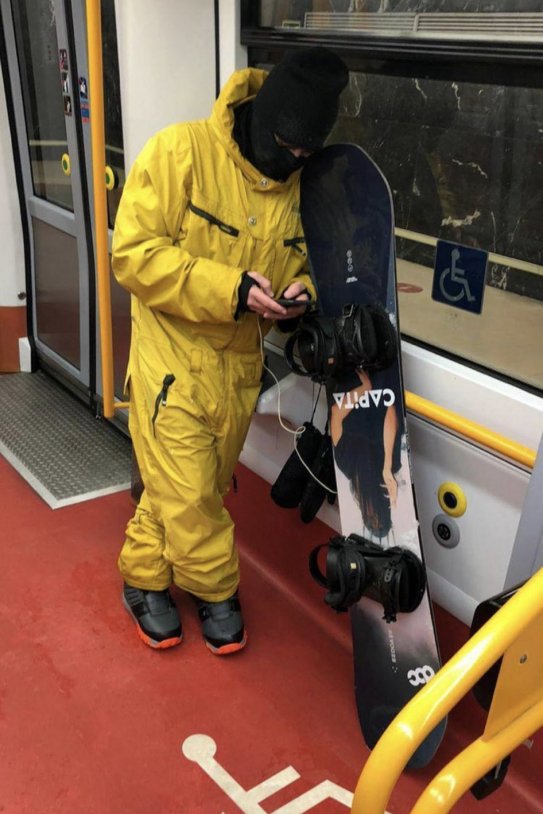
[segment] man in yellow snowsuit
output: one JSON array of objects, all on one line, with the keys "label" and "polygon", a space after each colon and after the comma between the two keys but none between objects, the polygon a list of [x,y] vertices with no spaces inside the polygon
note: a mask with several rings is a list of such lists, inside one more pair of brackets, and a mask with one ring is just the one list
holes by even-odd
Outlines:
[{"label": "man in yellow snowsuit", "polygon": [[[144,642],[159,649],[180,643],[182,635],[181,621],[168,589],[172,582],[196,598],[205,642],[215,654],[231,653],[244,647],[246,636],[238,595],[239,571],[233,523],[223,503],[246,436],[259,392],[262,368],[261,341],[274,322],[299,317],[314,292],[308,273],[299,212],[299,171],[306,156],[322,146],[336,119],[339,95],[349,78],[342,60],[323,47],[289,53],[270,74],[254,68],[236,72],[223,89],[208,120],[174,125],[154,135],[139,155],[127,179],[115,224],[112,265],[117,281],[132,293],[132,336],[127,383],[130,396],[129,426],[145,488],[134,516],[128,524],[118,565],[124,580],[123,600]],[[287,309],[275,301],[280,297],[299,300],[301,305]]]}]

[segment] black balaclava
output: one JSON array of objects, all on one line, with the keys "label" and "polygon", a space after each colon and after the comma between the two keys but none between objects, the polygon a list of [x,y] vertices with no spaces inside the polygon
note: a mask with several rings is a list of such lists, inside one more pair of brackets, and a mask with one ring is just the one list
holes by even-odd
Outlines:
[{"label": "black balaclava", "polygon": [[292,172],[304,165],[304,156],[296,157],[288,149],[277,144],[275,135],[290,146],[314,152],[322,147],[337,118],[340,93],[348,82],[348,70],[340,58],[325,47],[312,47],[303,50],[287,53],[281,62],[272,69],[251,105],[244,105],[240,117],[236,116],[237,132],[235,127],[234,135],[240,144],[239,134],[242,128],[245,133],[245,144],[240,146],[243,153],[260,172],[274,180],[285,181]]}]

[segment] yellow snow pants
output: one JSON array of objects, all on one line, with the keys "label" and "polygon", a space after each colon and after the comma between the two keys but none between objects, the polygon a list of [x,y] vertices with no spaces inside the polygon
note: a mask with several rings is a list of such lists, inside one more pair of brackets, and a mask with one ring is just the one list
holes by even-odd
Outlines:
[{"label": "yellow snow pants", "polygon": [[234,540],[234,524],[223,503],[246,436],[259,392],[262,364],[260,352],[216,351],[203,341],[185,345],[185,351],[173,353],[169,345],[157,343],[156,337],[139,337],[133,330],[130,363],[130,402],[129,427],[145,488],[134,516],[128,523],[125,542],[119,558],[119,568],[126,583],[144,590],[164,590],[173,583],[207,601],[221,601],[234,594],[239,582],[239,562]]}]

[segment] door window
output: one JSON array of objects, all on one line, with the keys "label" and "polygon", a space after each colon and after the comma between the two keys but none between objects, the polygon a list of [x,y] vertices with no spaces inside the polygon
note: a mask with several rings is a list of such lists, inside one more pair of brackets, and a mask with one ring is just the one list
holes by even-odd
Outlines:
[{"label": "door window", "polygon": [[59,51],[57,37],[54,7],[50,0],[21,0],[13,5],[13,16],[18,54],[34,195],[73,212],[72,190],[67,162],[62,159],[68,153],[65,115],[72,115],[72,93],[67,51]]}]

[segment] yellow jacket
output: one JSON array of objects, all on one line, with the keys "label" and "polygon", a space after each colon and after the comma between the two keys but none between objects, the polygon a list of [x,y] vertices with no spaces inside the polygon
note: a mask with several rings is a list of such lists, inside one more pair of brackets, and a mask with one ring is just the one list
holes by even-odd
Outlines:
[{"label": "yellow jacket", "polygon": [[[255,95],[268,74],[258,69],[244,69],[233,74],[220,95],[209,119],[171,126],[152,137],[134,163],[126,182],[115,222],[112,265],[117,281],[132,293],[132,315],[141,333],[174,349],[187,350],[190,345],[203,343],[213,349],[255,353],[259,340],[256,316],[248,313],[233,319],[238,303],[237,290],[244,270],[257,271],[271,280],[274,293],[279,296],[296,277],[316,296],[305,266],[306,255],[299,213],[299,171],[283,183],[263,177],[241,154],[233,137],[234,107]],[[272,323],[263,323],[264,334]]]}]

